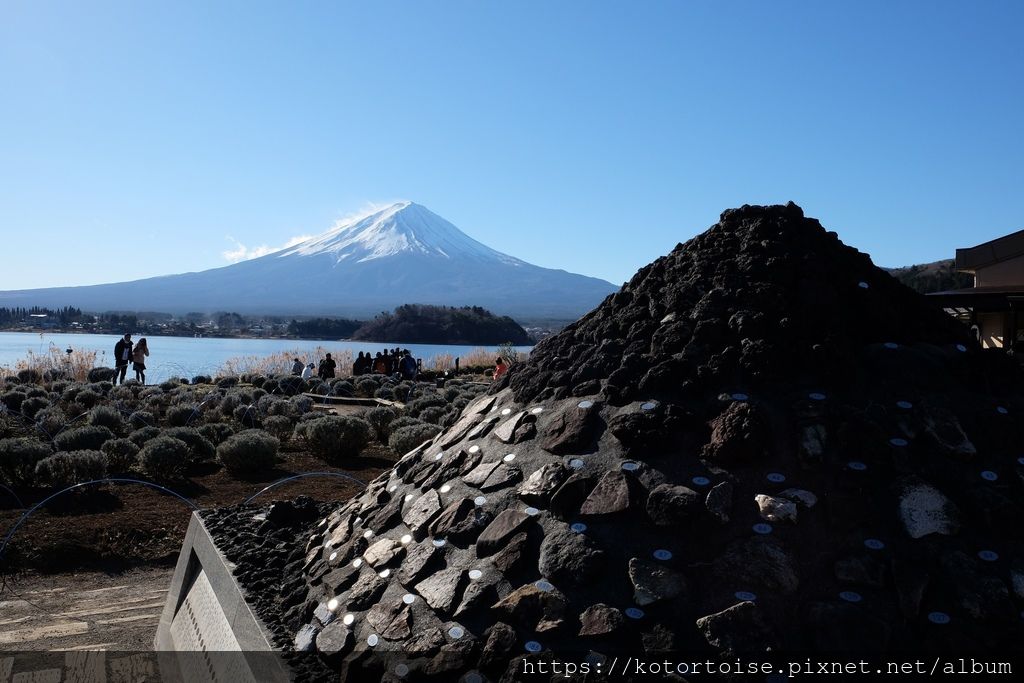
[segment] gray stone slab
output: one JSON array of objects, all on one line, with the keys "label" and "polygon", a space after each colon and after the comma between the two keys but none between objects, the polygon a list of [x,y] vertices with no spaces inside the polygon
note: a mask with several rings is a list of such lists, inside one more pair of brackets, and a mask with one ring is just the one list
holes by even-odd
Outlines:
[{"label": "gray stone slab", "polygon": [[[162,679],[172,681],[232,680],[237,681],[286,681],[290,678],[274,650],[268,630],[250,608],[232,574],[233,566],[219,551],[198,515],[193,514],[171,582],[166,601],[154,641],[154,649],[158,651]],[[198,666],[208,658],[197,656],[203,653],[217,653],[209,658],[209,666]]]}]

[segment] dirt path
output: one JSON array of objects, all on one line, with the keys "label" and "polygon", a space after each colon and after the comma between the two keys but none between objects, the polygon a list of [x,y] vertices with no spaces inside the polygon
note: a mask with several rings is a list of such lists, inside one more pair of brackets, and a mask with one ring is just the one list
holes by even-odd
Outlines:
[{"label": "dirt path", "polygon": [[89,573],[31,576],[8,583],[0,594],[0,663],[5,653],[32,651],[72,651],[105,650],[124,652],[143,652],[152,650],[153,639],[170,582],[172,568],[138,570],[116,575]]}]

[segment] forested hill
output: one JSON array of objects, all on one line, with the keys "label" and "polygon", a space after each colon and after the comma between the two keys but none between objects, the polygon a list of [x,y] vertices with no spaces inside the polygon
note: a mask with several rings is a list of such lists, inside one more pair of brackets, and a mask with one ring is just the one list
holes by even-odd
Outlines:
[{"label": "forested hill", "polygon": [[510,342],[516,345],[527,345],[532,343],[526,331],[509,316],[497,316],[480,307],[454,307],[408,304],[397,307],[393,313],[383,313],[366,323],[355,332],[352,339],[379,342],[399,341],[405,343],[484,345],[496,345]]},{"label": "forested hill", "polygon": [[921,293],[928,293],[973,287],[973,276],[968,273],[955,272],[953,259],[948,259],[931,263],[886,269],[891,275],[907,286]]}]

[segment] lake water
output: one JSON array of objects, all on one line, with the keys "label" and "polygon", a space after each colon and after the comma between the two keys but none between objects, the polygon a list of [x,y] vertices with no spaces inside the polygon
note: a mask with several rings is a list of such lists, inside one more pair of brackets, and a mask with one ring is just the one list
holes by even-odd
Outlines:
[{"label": "lake water", "polygon": [[[160,382],[175,376],[189,378],[201,374],[212,375],[230,359],[245,357],[263,357],[285,352],[293,352],[306,362],[318,362],[319,358],[312,355],[318,347],[338,357],[341,351],[349,350],[354,357],[360,351],[374,354],[387,348],[407,348],[427,366],[436,355],[449,354],[458,357],[481,348],[493,353],[497,347],[409,344],[399,342],[377,343],[275,339],[232,339],[148,336],[147,340],[151,354],[147,362],[147,383]],[[113,349],[118,338],[112,335],[0,332],[0,367],[11,366],[31,353],[48,354],[51,346],[63,351],[69,347],[77,351],[96,351],[98,366],[112,366]],[[514,347],[522,353],[528,353],[532,346]]]}]

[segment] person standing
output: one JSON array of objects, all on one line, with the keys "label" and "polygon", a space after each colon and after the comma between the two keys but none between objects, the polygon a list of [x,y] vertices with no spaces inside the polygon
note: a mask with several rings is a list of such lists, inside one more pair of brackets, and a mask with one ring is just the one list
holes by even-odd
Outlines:
[{"label": "person standing", "polygon": [[300,376],[302,373],[305,365],[299,358],[295,358],[291,370],[292,375]]},{"label": "person standing", "polygon": [[320,363],[319,374],[320,378],[325,380],[330,379],[335,377],[336,363],[333,359],[330,353],[326,353],[324,360]]},{"label": "person standing", "polygon": [[313,376],[314,372],[314,367],[315,367],[313,363],[309,363],[303,371],[301,375],[302,379],[307,380]]},{"label": "person standing", "polygon": [[132,349],[133,345],[130,333],[125,333],[123,337],[116,343],[114,348],[115,370],[112,382],[116,385],[120,381],[123,385],[127,372],[129,363],[132,359]]},{"label": "person standing", "polygon": [[140,383],[145,384],[145,368],[146,370],[145,360],[149,355],[148,344],[146,338],[141,338],[135,346],[132,352],[133,367],[135,372],[136,378]]},{"label": "person standing", "polygon": [[416,360],[412,356],[410,350],[405,350],[402,358],[399,364],[399,369],[402,379],[405,380],[414,381],[416,378],[418,367]]}]

